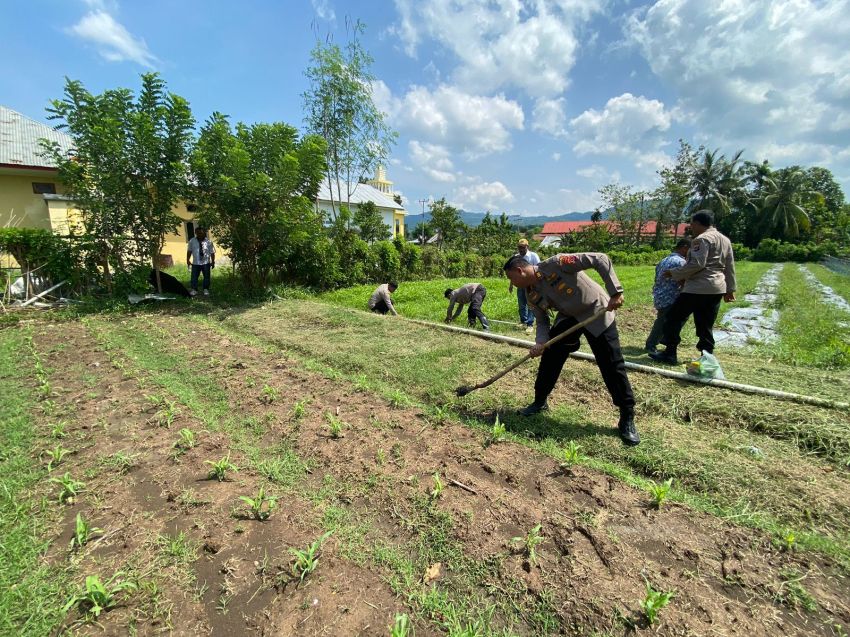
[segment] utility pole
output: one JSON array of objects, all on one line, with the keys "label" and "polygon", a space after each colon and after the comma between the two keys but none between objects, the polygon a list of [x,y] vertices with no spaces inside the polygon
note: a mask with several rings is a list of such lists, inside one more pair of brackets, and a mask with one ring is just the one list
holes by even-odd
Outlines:
[{"label": "utility pole", "polygon": [[422,219],[421,228],[420,247],[424,247],[425,241],[425,204],[430,200],[426,199],[422,199],[417,201],[422,204]]}]

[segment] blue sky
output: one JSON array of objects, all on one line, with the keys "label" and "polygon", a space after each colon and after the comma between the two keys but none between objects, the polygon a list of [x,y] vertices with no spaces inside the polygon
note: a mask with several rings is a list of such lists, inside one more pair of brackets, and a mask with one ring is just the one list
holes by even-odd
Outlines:
[{"label": "blue sky", "polygon": [[65,76],[81,80],[92,92],[118,86],[137,88],[140,71],[161,71],[171,90],[188,98],[199,122],[217,110],[245,122],[280,121],[301,125],[305,69],[316,35],[344,40],[346,16],[367,23],[364,43],[375,58],[375,99],[400,135],[388,167],[389,176],[415,213],[418,199],[443,196],[468,210],[506,211],[510,214],[554,214],[592,209],[598,202],[597,188],[613,181],[652,188],[656,170],[672,159],[680,137],[729,153],[743,147],[746,159],[829,167],[847,191],[850,179],[850,0],[660,0],[653,2],[602,0],[398,0],[372,1],[297,0],[236,2],[219,0],[0,0],[0,52],[5,66],[0,78],[0,103],[40,120],[49,99],[61,96]]}]

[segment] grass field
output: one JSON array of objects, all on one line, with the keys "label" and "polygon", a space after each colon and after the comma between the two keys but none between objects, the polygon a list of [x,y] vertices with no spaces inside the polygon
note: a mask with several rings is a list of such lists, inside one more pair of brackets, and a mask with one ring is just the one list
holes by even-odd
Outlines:
[{"label": "grass field", "polygon": [[[458,400],[453,388],[482,379],[522,354],[522,350],[344,308],[363,306],[372,288],[336,292],[317,301],[298,298],[253,305],[221,303],[221,297],[58,322],[37,320],[0,329],[2,392],[11,417],[3,419],[0,634],[43,635],[58,631],[80,634],[176,634],[403,635],[407,617],[417,636],[659,634],[845,635],[850,626],[850,414],[632,373],[642,445],[624,449],[615,435],[616,414],[592,363],[569,361],[546,414],[523,420],[514,410],[531,399],[534,367],[520,368],[492,387]],[[823,360],[784,359],[773,349],[721,352],[725,371],[735,380],[843,399],[850,393],[847,371],[822,367]],[[628,349],[642,345],[649,291],[646,268],[620,268],[628,305],[618,319]],[[397,294],[400,311],[434,320],[446,311],[440,282],[403,284]],[[487,313],[508,320],[516,309],[503,280],[488,281]],[[97,575],[112,598],[98,618],[82,592],[86,577]],[[651,626],[645,609],[654,599],[647,590],[675,593]],[[767,265],[742,263],[739,289],[752,289]],[[75,545],[77,514],[95,530]],[[798,304],[788,314],[810,322]],[[63,490],[77,482],[77,495],[63,497]],[[798,285],[785,271],[783,287]]]}]

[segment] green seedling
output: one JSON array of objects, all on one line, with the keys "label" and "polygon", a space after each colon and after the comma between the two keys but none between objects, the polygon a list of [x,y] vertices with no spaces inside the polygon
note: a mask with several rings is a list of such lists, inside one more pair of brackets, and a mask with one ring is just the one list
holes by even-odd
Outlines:
[{"label": "green seedling", "polygon": [[814,612],[817,608],[817,603],[815,599],[801,583],[802,580],[806,578],[807,574],[801,574],[794,568],[786,567],[781,570],[780,574],[782,581],[774,597],[776,601],[792,609],[801,608],[808,612]]},{"label": "green seedling", "polygon": [[265,383],[261,391],[260,401],[265,404],[269,405],[275,402],[279,397],[279,391],[275,388]]},{"label": "green seedling", "polygon": [[320,551],[322,544],[332,535],[333,531],[329,531],[315,541],[304,550],[290,549],[290,551],[295,558],[293,566],[293,574],[298,577],[302,583],[305,577],[315,571],[319,563]]},{"label": "green seedling", "polygon": [[63,420],[53,425],[51,429],[51,437],[58,439],[65,438],[67,435],[66,429],[66,424]]},{"label": "green seedling", "polygon": [[85,488],[85,484],[71,478],[67,471],[61,478],[51,478],[50,481],[59,485],[60,485],[59,503],[72,502],[79,492]]},{"label": "green seedling", "polygon": [[376,453],[376,463],[381,466],[385,464],[386,460],[386,454],[385,450],[381,448]]},{"label": "green seedling", "polygon": [[82,516],[79,512],[76,517],[74,534],[70,543],[70,549],[73,550],[81,548],[86,545],[93,535],[102,533],[102,529],[90,526],[88,522]]},{"label": "green seedling", "polygon": [[85,586],[82,592],[75,595],[68,601],[63,609],[63,613],[76,606],[87,615],[92,615],[96,618],[105,610],[112,608],[116,603],[116,596],[123,591],[133,591],[137,589],[137,585],[133,582],[124,580],[114,583],[122,574],[117,572],[106,584],[102,583],[97,575],[88,575],[85,580]]},{"label": "green seedling", "polygon": [[789,531],[784,536],[782,539],[782,548],[784,551],[791,552],[795,549],[796,543],[796,537],[793,532]]},{"label": "green seedling", "polygon": [[504,424],[502,423],[497,415],[489,435],[487,442],[488,445],[496,444],[504,440],[506,436],[506,429]]},{"label": "green seedling", "polygon": [[163,400],[162,407],[155,415],[155,420],[159,426],[168,428],[172,425],[177,416],[180,412],[176,405],[176,401]]},{"label": "green seedling", "polygon": [[130,471],[135,465],[135,461],[139,454],[128,454],[123,451],[119,451],[103,459],[102,462],[105,466],[115,469],[120,475],[124,475]]},{"label": "green seedling", "polygon": [[433,501],[439,498],[443,491],[445,485],[441,480],[439,473],[435,472],[433,475],[434,485],[433,489],[429,493],[431,500]]},{"label": "green seedling", "polygon": [[178,452],[183,453],[193,448],[197,445],[197,437],[194,431],[188,428],[182,428],[179,432],[179,436],[177,441],[174,445],[174,447]]},{"label": "green seedling", "polygon": [[675,591],[663,592],[654,589],[648,581],[646,583],[646,597],[638,603],[646,619],[650,626],[656,622],[658,614],[662,609],[668,605],[671,600],[675,595]]},{"label": "green seedling", "polygon": [[342,432],[344,424],[341,420],[332,414],[328,414],[327,416],[330,432],[331,437],[335,439],[341,438],[343,436]]},{"label": "green seedling", "polygon": [[652,497],[652,503],[656,509],[660,509],[661,507],[668,498],[672,485],[673,478],[671,478],[661,484],[653,483],[650,487],[650,493]]},{"label": "green seedling", "polygon": [[527,533],[525,537],[515,537],[510,540],[514,543],[520,543],[523,552],[528,559],[531,565],[535,565],[537,561],[537,556],[536,547],[542,543],[546,538],[540,534],[543,525],[539,524]]},{"label": "green seedling", "polygon": [[404,393],[399,390],[395,390],[391,392],[389,397],[390,405],[395,408],[399,408],[404,407],[408,405],[408,400]]},{"label": "green seedling", "polygon": [[406,614],[397,614],[392,629],[391,627],[390,637],[412,637],[412,625],[409,616]]},{"label": "green seedling", "polygon": [[449,417],[448,410],[440,406],[434,406],[432,412],[432,416],[431,418],[434,423],[442,425],[447,421]]},{"label": "green seedling", "polygon": [[571,471],[572,467],[580,461],[581,457],[581,445],[572,440],[571,440],[567,446],[562,450],[562,461],[560,465],[561,469],[565,471]]},{"label": "green seedling", "polygon": [[163,535],[157,536],[157,543],[162,553],[179,563],[188,563],[192,562],[197,558],[196,553],[196,546],[185,532],[181,531],[176,536]]},{"label": "green seedling", "polygon": [[296,402],[293,407],[291,414],[291,421],[297,421],[301,420],[304,416],[306,412],[306,406],[308,402],[307,400],[302,400]]},{"label": "green seedling", "polygon": [[276,507],[277,498],[272,496],[267,496],[264,487],[261,486],[256,497],[252,498],[241,495],[239,499],[246,503],[250,508],[251,514],[256,520],[263,521],[269,518],[273,509]]},{"label": "green seedling", "polygon": [[218,461],[205,461],[205,463],[210,465],[211,469],[208,475],[210,479],[214,478],[220,482],[224,481],[228,471],[238,471],[238,467],[231,463],[229,459],[229,454]]},{"label": "green seedling", "polygon": [[70,452],[70,450],[62,447],[60,443],[50,450],[45,450],[44,454],[48,456],[49,460],[48,465],[48,472],[52,471],[54,467],[61,463],[62,459]]}]

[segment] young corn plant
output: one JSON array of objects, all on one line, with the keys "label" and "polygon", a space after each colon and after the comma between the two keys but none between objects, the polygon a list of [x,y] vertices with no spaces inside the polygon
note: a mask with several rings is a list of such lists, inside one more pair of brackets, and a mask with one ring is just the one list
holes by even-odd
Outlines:
[{"label": "young corn plant", "polygon": [[672,486],[673,479],[671,478],[661,484],[654,483],[650,488],[650,492],[652,499],[652,504],[656,509],[660,509],[667,500]]},{"label": "young corn plant", "polygon": [[102,533],[102,529],[95,527],[91,527],[89,523],[82,516],[79,512],[76,517],[74,534],[71,539],[70,546],[71,551],[81,548],[87,544],[93,535]]},{"label": "young corn plant", "polygon": [[97,575],[86,576],[84,589],[70,598],[63,609],[65,613],[75,606],[87,616],[99,617],[102,612],[111,608],[116,604],[116,596],[124,591],[133,591],[138,588],[135,582],[125,580],[115,582],[123,575],[117,572],[105,585]]},{"label": "young corn plant", "polygon": [[537,556],[536,547],[542,543],[546,538],[540,534],[543,525],[538,524],[527,533],[525,537],[516,537],[512,538],[512,543],[520,543],[523,552],[531,565],[535,565],[537,561]]},{"label": "young corn plant", "polygon": [[182,455],[197,445],[197,437],[194,431],[188,428],[182,428],[179,432],[178,440],[175,442],[174,447],[177,455]]},{"label": "young corn plant", "polygon": [[292,409],[291,416],[291,421],[295,422],[299,421],[303,418],[306,413],[306,406],[309,400],[305,400],[297,401],[294,405]]},{"label": "young corn plant", "polygon": [[238,471],[238,467],[231,463],[228,455],[217,461],[205,461],[205,463],[211,466],[208,476],[211,479],[215,479],[221,482],[225,480],[228,471]]},{"label": "young corn plant", "polygon": [[675,595],[675,591],[663,592],[654,589],[648,581],[646,583],[646,595],[644,600],[639,601],[639,605],[646,619],[650,626],[656,622],[659,612],[668,605],[671,600]]},{"label": "young corn plant", "polygon": [[344,434],[342,433],[344,425],[343,421],[331,414],[327,415],[328,424],[330,432],[330,436],[335,439],[341,438]]},{"label": "young corn plant", "polygon": [[163,399],[161,403],[162,407],[154,416],[155,420],[160,427],[169,428],[181,411],[176,407],[176,401],[171,401]]},{"label": "young corn plant", "polygon": [[571,440],[567,446],[562,451],[562,461],[559,468],[566,472],[571,472],[574,465],[578,463],[581,459],[581,445],[572,440]]},{"label": "young corn plant", "polygon": [[68,424],[63,421],[59,421],[52,426],[51,431],[51,437],[57,439],[61,439],[67,437],[66,426]]},{"label": "young corn plant", "polygon": [[70,477],[70,475],[67,471],[61,478],[51,478],[50,481],[60,486],[59,501],[61,503],[68,503],[73,502],[79,492],[85,488],[85,484]]},{"label": "young corn plant", "polygon": [[50,473],[57,465],[61,463],[63,458],[70,453],[70,450],[62,447],[61,444],[57,444],[53,449],[45,450],[44,454],[48,456],[49,460],[47,468]]},{"label": "young corn plant", "polygon": [[392,629],[391,627],[390,637],[412,637],[412,625],[409,616],[406,614],[397,614]]},{"label": "young corn plant", "polygon": [[394,408],[401,408],[406,406],[410,403],[404,393],[399,390],[395,390],[390,393],[389,399],[390,405]]},{"label": "young corn plant", "polygon": [[781,547],[784,551],[789,552],[793,552],[796,546],[796,535],[792,531],[788,531],[782,538]]},{"label": "young corn plant", "polygon": [[444,489],[444,484],[442,481],[438,472],[433,473],[434,486],[433,489],[429,492],[430,498],[432,502],[438,499],[441,495]]},{"label": "young corn plant", "polygon": [[320,550],[323,543],[332,535],[333,531],[329,531],[311,544],[304,550],[300,550],[292,548],[290,551],[295,559],[292,569],[294,574],[302,583],[306,576],[314,572],[318,566],[320,554]]},{"label": "young corn plant", "polygon": [[506,439],[506,428],[497,415],[496,419],[488,436],[486,443],[488,446],[491,445],[496,444]]},{"label": "young corn plant", "polygon": [[272,496],[267,496],[264,487],[261,486],[255,498],[244,496],[240,496],[240,500],[246,503],[250,508],[251,515],[258,521],[263,521],[269,518],[273,509],[276,507],[277,498]]},{"label": "young corn plant", "polygon": [[279,391],[275,388],[265,383],[261,391],[260,400],[263,404],[269,405],[275,402],[279,397]]}]

